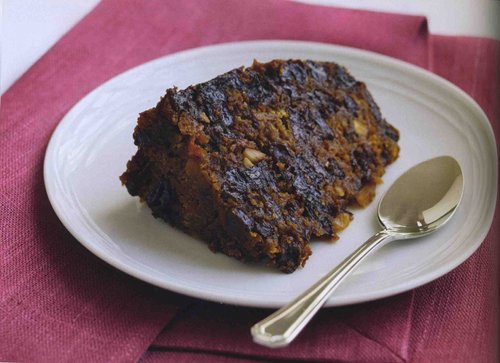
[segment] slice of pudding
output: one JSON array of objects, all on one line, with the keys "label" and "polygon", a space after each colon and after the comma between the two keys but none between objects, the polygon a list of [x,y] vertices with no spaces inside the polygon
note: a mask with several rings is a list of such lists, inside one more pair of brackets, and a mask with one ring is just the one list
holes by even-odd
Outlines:
[{"label": "slice of pudding", "polygon": [[385,120],[364,83],[355,80],[345,68],[334,63],[296,60],[275,60],[264,64],[256,62],[250,67],[234,69],[207,82],[191,86],[183,90],[169,89],[156,107],[141,113],[133,136],[138,149],[120,179],[131,195],[138,196],[149,205],[154,215],[206,241],[211,249],[245,261],[265,261],[288,274],[304,264],[311,253],[309,242],[314,237],[337,239],[337,233],[348,225],[353,217],[347,208],[354,203],[365,207],[373,199],[376,185],[384,173],[384,168],[398,157],[398,131]]}]

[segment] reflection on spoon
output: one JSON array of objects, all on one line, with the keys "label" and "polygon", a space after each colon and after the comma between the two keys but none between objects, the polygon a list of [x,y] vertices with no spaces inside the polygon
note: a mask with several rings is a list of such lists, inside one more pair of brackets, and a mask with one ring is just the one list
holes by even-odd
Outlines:
[{"label": "reflection on spoon", "polygon": [[421,237],[433,232],[443,225],[450,219],[460,202],[463,192],[463,177],[461,169],[457,161],[449,156],[441,156],[423,162],[411,168],[397,179],[380,201],[378,208],[378,218],[383,229],[368,240],[336,267],[310,288],[293,301],[253,326],[251,330],[255,342],[270,347],[280,347],[288,345],[300,332],[325,302],[339,284],[365,257],[378,248],[392,241]]}]

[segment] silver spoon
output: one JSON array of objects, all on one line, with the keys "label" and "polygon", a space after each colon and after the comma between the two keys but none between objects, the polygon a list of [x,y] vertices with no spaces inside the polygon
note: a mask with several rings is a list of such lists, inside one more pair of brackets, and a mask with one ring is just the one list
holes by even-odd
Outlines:
[{"label": "silver spoon", "polygon": [[378,208],[378,218],[383,229],[370,238],[335,268],[297,298],[268,317],[254,325],[250,330],[255,342],[270,347],[282,347],[287,345],[296,337],[309,321],[322,306],[342,280],[367,256],[376,249],[392,241],[415,238],[430,234],[446,223],[451,218],[461,199],[463,191],[463,176],[460,166],[454,158],[447,156],[441,156],[423,162],[411,168],[397,179],[380,201]]}]

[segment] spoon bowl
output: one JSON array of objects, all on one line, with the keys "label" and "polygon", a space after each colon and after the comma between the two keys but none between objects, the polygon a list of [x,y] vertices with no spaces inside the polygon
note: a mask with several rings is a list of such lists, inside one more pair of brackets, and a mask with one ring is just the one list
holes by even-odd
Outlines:
[{"label": "spoon bowl", "polygon": [[458,206],[462,197],[464,186],[463,174],[457,161],[449,156],[441,156],[423,162],[411,168],[399,177],[391,186],[381,199],[377,212],[382,229],[371,237],[336,267],[293,301],[253,326],[251,332],[255,342],[270,347],[282,347],[288,345],[300,332],[326,301],[344,278],[369,254],[384,245],[393,241],[421,237],[429,234],[441,227],[451,218]]},{"label": "spoon bowl", "polygon": [[461,199],[463,191],[463,177],[461,169],[458,163],[454,158],[447,156],[441,156],[423,162],[411,168],[397,179],[382,198],[378,207],[378,219],[384,229],[398,234],[409,235],[406,237],[419,237],[432,232],[446,223],[452,216]]}]

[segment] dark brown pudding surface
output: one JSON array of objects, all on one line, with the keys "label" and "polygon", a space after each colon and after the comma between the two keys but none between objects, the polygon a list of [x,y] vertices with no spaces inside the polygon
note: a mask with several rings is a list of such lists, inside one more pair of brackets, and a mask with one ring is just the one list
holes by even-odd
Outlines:
[{"label": "dark brown pudding surface", "polygon": [[264,261],[289,274],[304,264],[311,253],[309,242],[313,237],[338,239],[337,232],[347,227],[353,216],[346,208],[354,204],[365,206],[373,199],[376,185],[384,173],[384,168],[398,157],[398,131],[385,120],[364,83],[355,80],[346,69],[334,63],[296,60],[275,60],[264,64],[255,62],[251,67],[234,69],[207,82],[191,86],[183,90],[169,89],[156,107],[141,113],[133,137],[138,149],[120,179],[131,195],[138,196],[149,205],[154,215],[206,241],[211,249],[245,261]]}]

